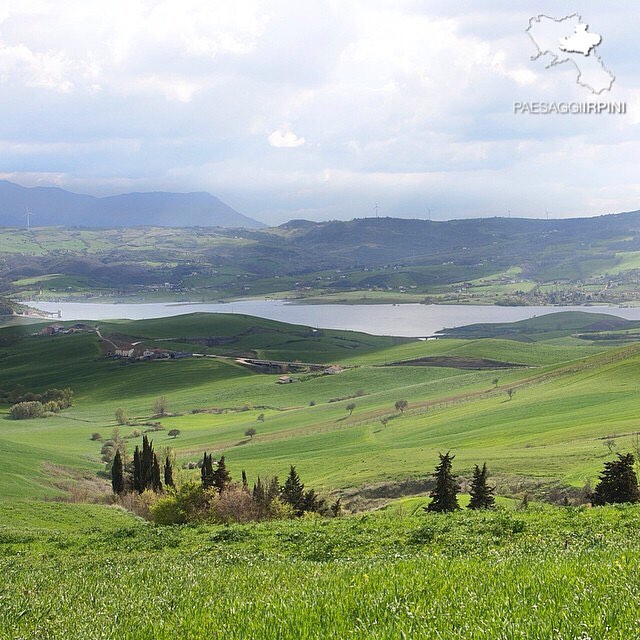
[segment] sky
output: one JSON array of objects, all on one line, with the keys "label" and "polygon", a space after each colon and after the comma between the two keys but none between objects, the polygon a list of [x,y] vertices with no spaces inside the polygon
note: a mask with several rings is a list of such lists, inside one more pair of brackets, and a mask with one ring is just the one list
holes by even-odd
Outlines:
[{"label": "sky", "polygon": [[[441,219],[491,216],[571,218],[640,209],[640,49],[636,1],[390,0],[235,0],[229,3],[218,0],[91,0],[0,0],[0,177],[27,186],[59,186],[76,192],[105,195],[134,191],[210,191],[240,212],[272,225],[292,219],[350,219],[378,215]],[[615,78],[611,91],[596,95],[576,82],[577,69],[569,63],[547,68],[526,31],[530,18],[543,14],[557,18],[576,13],[603,39],[596,51]],[[514,114],[514,102],[575,102],[627,102],[627,114]]]}]

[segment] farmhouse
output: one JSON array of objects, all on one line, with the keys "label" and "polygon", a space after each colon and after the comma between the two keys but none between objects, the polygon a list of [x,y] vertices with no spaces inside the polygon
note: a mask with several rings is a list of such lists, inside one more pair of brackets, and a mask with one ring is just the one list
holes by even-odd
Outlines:
[{"label": "farmhouse", "polygon": [[39,335],[44,335],[48,336],[53,335],[57,335],[65,332],[65,327],[60,324],[56,323],[43,328],[39,333]]},{"label": "farmhouse", "polygon": [[341,373],[345,370],[344,369],[338,365],[332,365],[325,369],[324,368],[324,373],[327,374],[332,375],[336,374]]},{"label": "farmhouse", "polygon": [[278,378],[277,383],[278,384],[288,384],[296,382],[296,379],[293,378],[289,376],[283,375]]}]

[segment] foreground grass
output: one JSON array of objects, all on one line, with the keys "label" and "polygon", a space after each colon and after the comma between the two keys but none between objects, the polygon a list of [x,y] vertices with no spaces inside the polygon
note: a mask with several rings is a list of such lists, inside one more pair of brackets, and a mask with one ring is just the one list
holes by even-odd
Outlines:
[{"label": "foreground grass", "polygon": [[378,514],[335,520],[284,522],[224,527],[160,528],[132,520],[121,527],[101,526],[87,532],[26,529],[17,525],[0,528],[0,568],[4,578],[0,592],[0,636],[10,638],[277,638],[324,638],[571,639],[580,638],[619,639],[637,637],[640,626],[640,551],[636,545],[640,530],[640,509],[633,507],[597,509],[549,509],[524,512],[468,513],[398,517]]}]

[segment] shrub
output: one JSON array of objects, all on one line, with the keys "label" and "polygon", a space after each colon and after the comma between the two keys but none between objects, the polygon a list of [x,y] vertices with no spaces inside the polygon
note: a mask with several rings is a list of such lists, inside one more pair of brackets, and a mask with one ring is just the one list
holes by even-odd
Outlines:
[{"label": "shrub", "polygon": [[179,429],[172,429],[168,431],[167,435],[171,438],[175,438],[181,435],[181,433]]},{"label": "shrub", "polygon": [[94,432],[93,434],[92,432],[91,439],[93,441],[98,441],[102,440],[102,437],[100,433],[98,432]]},{"label": "shrub", "polygon": [[12,419],[18,420],[40,418],[44,416],[45,412],[44,405],[38,401],[29,401],[27,402],[20,402],[12,406],[9,413]]}]

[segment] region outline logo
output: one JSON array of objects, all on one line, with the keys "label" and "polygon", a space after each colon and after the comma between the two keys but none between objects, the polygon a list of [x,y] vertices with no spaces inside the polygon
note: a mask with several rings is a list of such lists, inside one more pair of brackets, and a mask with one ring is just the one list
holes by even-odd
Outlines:
[{"label": "region outline logo", "polygon": [[[542,13],[530,18],[528,26],[525,30],[535,47],[535,55],[531,55],[531,61],[546,60],[546,69],[565,64],[572,65],[577,73],[575,82],[597,97],[611,90],[616,79],[596,51],[604,38],[599,34],[589,31],[589,24],[584,22],[580,14],[575,13],[557,18]],[[602,113],[623,114],[627,112],[627,105],[623,102],[588,101],[556,102],[535,101],[537,102],[514,102],[514,113],[545,114],[598,114]]]}]

